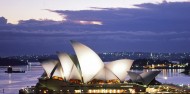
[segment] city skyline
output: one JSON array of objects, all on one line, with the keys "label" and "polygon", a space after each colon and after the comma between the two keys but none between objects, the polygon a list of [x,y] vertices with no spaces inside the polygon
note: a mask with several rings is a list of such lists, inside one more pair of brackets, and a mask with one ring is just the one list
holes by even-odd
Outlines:
[{"label": "city skyline", "polygon": [[68,45],[70,40],[76,40],[84,43],[91,46],[93,48],[98,52],[113,52],[117,51],[142,52],[190,52],[190,37],[189,27],[190,21],[190,14],[188,11],[190,8],[190,0],[169,0],[165,1],[161,0],[150,1],[152,0],[131,1],[127,0],[111,1],[108,2],[107,0],[94,2],[90,1],[79,1],[75,2],[71,1],[60,1],[62,0],[52,1],[51,0],[45,1],[41,0],[37,1],[19,1],[1,0],[0,19],[0,56],[8,56],[28,54],[51,54],[56,51],[60,51],[73,52]]}]

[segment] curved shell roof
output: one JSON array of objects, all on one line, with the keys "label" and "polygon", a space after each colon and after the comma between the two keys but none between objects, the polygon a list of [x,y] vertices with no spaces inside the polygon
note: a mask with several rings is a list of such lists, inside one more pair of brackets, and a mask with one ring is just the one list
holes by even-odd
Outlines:
[{"label": "curved shell roof", "polygon": [[71,79],[81,79],[80,74],[75,65],[70,57],[67,53],[58,53],[58,55],[61,65],[63,69],[64,74],[63,72],[64,77],[67,81]]},{"label": "curved shell roof", "polygon": [[57,62],[52,61],[54,60],[47,60],[49,61],[45,61],[41,62],[41,64],[45,71],[48,77],[50,77],[50,75],[54,68],[57,63]]},{"label": "curved shell roof", "polygon": [[58,76],[63,77],[62,73],[63,75],[63,71],[61,66],[60,66],[58,61],[56,60],[46,60],[48,61],[43,61],[41,64],[45,71],[48,77],[51,78],[53,76]]},{"label": "curved shell roof", "polygon": [[158,74],[162,71],[151,71],[147,72],[144,72],[140,74],[139,74],[132,72],[128,72],[128,73],[130,77],[133,82],[141,82],[145,85],[148,85]]},{"label": "curved shell roof", "polygon": [[[129,70],[128,74],[133,82],[138,82],[140,80],[141,81],[139,78],[140,75],[134,72],[130,72]],[[140,78],[141,78],[141,77],[140,76]]]},{"label": "curved shell roof", "polygon": [[80,43],[75,41],[71,41],[71,43],[77,56],[81,69],[83,79],[84,83],[89,82],[100,70],[104,67],[104,63],[103,62],[97,54],[92,50],[88,47]]},{"label": "curved shell roof", "polygon": [[143,84],[144,84],[148,85],[161,71],[152,71],[148,72],[145,72],[139,75],[143,78],[143,81],[144,79]]},{"label": "curved shell roof", "polygon": [[[117,79],[121,81],[124,81],[127,75],[127,71],[129,71],[134,60],[124,59],[114,61],[104,64],[103,62],[97,54],[91,49],[85,45],[75,41],[71,41],[71,43],[73,47],[76,54],[76,56],[71,56],[66,53],[62,52],[57,53],[58,55],[59,61],[52,61],[54,60],[46,61],[42,62],[42,65],[48,77],[57,76],[64,78],[67,82],[68,81],[71,79],[77,79],[81,80],[85,83],[86,83],[94,79],[107,80]],[[143,74],[142,76],[146,78],[147,76]]]},{"label": "curved shell roof", "polygon": [[118,77],[111,71],[105,67],[100,71],[99,71],[93,79],[94,79],[105,80],[103,81],[107,80],[118,79]]},{"label": "curved shell roof", "polygon": [[113,61],[110,63],[106,64],[106,68],[113,72],[119,79],[120,81],[124,81],[125,80],[127,75],[127,71],[129,71],[132,65],[133,61],[134,60],[125,59],[121,59],[119,60]]}]

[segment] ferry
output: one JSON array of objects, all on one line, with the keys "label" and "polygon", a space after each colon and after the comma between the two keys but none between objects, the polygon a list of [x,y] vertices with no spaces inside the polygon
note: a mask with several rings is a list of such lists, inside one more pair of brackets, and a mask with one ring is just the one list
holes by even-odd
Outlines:
[{"label": "ferry", "polygon": [[21,70],[13,70],[11,66],[8,66],[7,71],[4,72],[7,73],[25,73],[25,71]]}]

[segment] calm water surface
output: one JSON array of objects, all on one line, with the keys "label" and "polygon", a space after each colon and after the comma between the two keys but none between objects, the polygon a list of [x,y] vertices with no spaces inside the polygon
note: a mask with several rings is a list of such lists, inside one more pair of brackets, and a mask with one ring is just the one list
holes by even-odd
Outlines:
[{"label": "calm water surface", "polygon": [[[30,66],[32,67],[24,66],[18,66],[13,68],[14,70],[18,70],[23,69],[21,70],[26,70],[26,73],[16,73],[8,74],[3,72],[6,70],[6,67],[0,67],[0,94],[3,94],[3,88],[4,90],[4,94],[18,94],[19,89],[29,86],[35,86],[38,81],[37,77],[38,78],[42,75],[43,71],[42,67],[40,66]],[[169,83],[182,84],[186,85],[190,84],[190,76],[189,76],[179,73],[183,71],[183,69],[163,69],[161,70],[162,72],[156,77],[156,81],[157,80],[164,83],[164,82]],[[132,71],[142,73],[140,72],[150,71],[152,70],[130,70]],[[164,77],[167,77],[167,79],[164,79]],[[128,79],[129,79],[129,77],[125,78]]]},{"label": "calm water surface", "polygon": [[3,88],[5,93],[6,94],[18,94],[19,90],[20,89],[28,86],[32,86],[36,84],[38,81],[37,77],[38,78],[42,75],[43,71],[42,67],[40,66],[34,66],[30,67],[24,66],[17,66],[19,67],[14,67],[13,70],[18,70],[23,69],[21,70],[26,70],[26,73],[14,73],[10,74],[6,73],[3,72],[7,69],[4,67],[0,67],[0,94],[3,94]]}]

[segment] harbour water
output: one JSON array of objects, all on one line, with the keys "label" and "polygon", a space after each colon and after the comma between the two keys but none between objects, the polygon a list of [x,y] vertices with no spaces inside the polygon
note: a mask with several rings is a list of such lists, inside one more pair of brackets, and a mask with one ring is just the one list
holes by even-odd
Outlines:
[{"label": "harbour water", "polygon": [[[13,67],[13,69],[21,69],[26,71],[26,73],[11,73],[13,74],[4,73],[4,72],[6,69],[6,67],[0,67],[0,94],[18,94],[19,89],[23,88],[29,86],[27,87],[33,86],[38,82],[38,78],[42,75],[43,71],[42,67],[40,66],[15,66],[17,67]],[[161,69],[162,72],[156,77],[156,81],[157,80],[163,83],[171,83],[181,85],[189,85],[190,83],[190,76],[179,73],[183,71],[183,69]],[[144,71],[150,71],[152,70],[145,69],[143,70],[130,70],[132,71],[140,73]],[[125,78],[128,79],[129,79],[129,77]],[[153,70],[155,70],[154,68]]]},{"label": "harbour water", "polygon": [[[24,73],[10,73],[12,74],[4,73],[4,72],[6,69],[6,67],[0,67],[0,94],[14,94],[18,94],[19,90],[19,89],[29,86],[33,86],[37,83],[38,79],[36,78],[38,78],[42,75],[43,71],[42,67],[40,66],[30,66],[32,67],[24,66],[16,66],[18,67],[13,67],[13,70],[19,70],[21,69],[27,71]],[[4,93],[3,92],[4,90]]]}]

